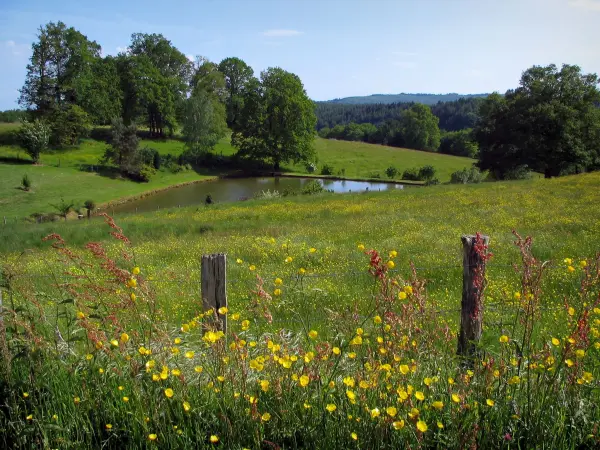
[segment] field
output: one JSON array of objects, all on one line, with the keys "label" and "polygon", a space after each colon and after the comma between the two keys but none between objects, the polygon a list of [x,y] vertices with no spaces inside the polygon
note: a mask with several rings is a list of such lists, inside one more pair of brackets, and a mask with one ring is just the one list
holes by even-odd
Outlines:
[{"label": "field", "polygon": [[[597,252],[600,247],[600,173],[581,176],[465,186],[440,186],[396,192],[302,197],[225,204],[119,217],[118,228],[103,225],[103,220],[0,227],[0,247],[11,290],[9,305],[15,316],[7,321],[11,348],[30,356],[14,360],[9,420],[0,423],[6,447],[47,443],[48,447],[210,448],[461,448],[477,444],[483,448],[592,448],[598,445],[599,309]],[[484,306],[484,333],[478,358],[465,364],[455,357],[462,278],[460,235],[480,231],[491,238]],[[198,292],[200,254],[227,252],[229,310],[220,313],[229,317],[228,334],[201,331],[202,310]],[[514,245],[512,230],[534,237],[532,250]],[[61,236],[43,244],[40,239],[54,231]],[[381,262],[364,252],[377,249]],[[62,238],[74,253],[63,249]],[[382,276],[369,275],[369,267]]]},{"label": "field", "polygon": [[[41,165],[33,166],[29,164],[30,160],[24,151],[17,146],[0,145],[0,212],[10,219],[26,217],[34,213],[45,213],[54,211],[51,204],[56,204],[62,195],[66,201],[74,201],[77,207],[90,198],[99,204],[131,196],[136,196],[155,190],[182,183],[205,180],[223,174],[225,170],[208,169],[191,170],[175,174],[160,170],[149,183],[136,183],[119,177],[113,172],[98,173],[90,171],[89,166],[97,166],[107,146],[104,141],[87,139],[78,148],[52,151],[41,156]],[[449,181],[451,173],[469,166],[474,162],[470,159],[361,143],[317,139],[315,145],[319,161],[319,171],[323,164],[331,164],[336,172],[345,169],[345,177],[361,179],[371,177],[377,173],[385,179],[385,169],[391,165],[397,166],[401,174],[404,169],[430,164],[436,168],[438,178],[443,182]],[[141,140],[140,147],[148,146],[157,150],[163,155],[170,153],[177,156],[184,150],[184,143],[176,139],[167,139],[163,141]],[[235,151],[227,138],[221,140],[214,149],[215,153],[230,157]],[[32,179],[33,187],[29,193],[19,189],[24,173]],[[302,165],[283,168],[290,173],[306,174],[306,170]],[[11,124],[0,124],[0,138],[16,127]]]}]

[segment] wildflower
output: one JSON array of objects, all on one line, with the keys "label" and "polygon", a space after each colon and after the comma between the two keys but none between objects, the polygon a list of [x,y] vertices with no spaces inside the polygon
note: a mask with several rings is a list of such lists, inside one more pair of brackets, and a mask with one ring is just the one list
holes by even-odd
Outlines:
[{"label": "wildflower", "polygon": [[306,273],[306,269],[302,268],[301,267],[298,271],[299,275],[304,275]]},{"label": "wildflower", "polygon": [[581,260],[579,264],[581,268],[585,268],[587,265],[587,261],[585,260]]},{"label": "wildflower", "polygon": [[311,253],[316,253],[317,249],[313,247],[314,248],[310,248],[309,251]]},{"label": "wildflower", "polygon": [[215,444],[219,442],[219,437],[215,435],[211,435],[209,441],[213,444]]},{"label": "wildflower", "polygon": [[75,404],[79,404],[81,400],[80,401],[80,397],[74,397],[74,402]]},{"label": "wildflower", "polygon": [[554,337],[551,340],[552,344],[555,346],[559,346],[560,344],[560,340]]},{"label": "wildflower", "polygon": [[23,398],[27,398],[29,397],[29,393],[25,392],[22,393]]},{"label": "wildflower", "polygon": [[346,394],[349,400],[350,400],[353,404],[356,398],[356,394],[352,391],[350,390],[346,390]]},{"label": "wildflower", "polygon": [[26,420],[30,420],[29,421],[33,420],[33,415],[31,414],[27,416],[26,419]]},{"label": "wildflower", "polygon": [[157,439],[157,435],[153,433],[148,435],[148,439],[151,441],[155,441]]},{"label": "wildflower", "polygon": [[52,419],[56,421],[57,419],[58,421],[58,415],[54,414],[52,417]]},{"label": "wildflower", "polygon": [[357,440],[358,438],[358,437],[357,433],[353,432],[351,433],[351,437],[353,440]]},{"label": "wildflower", "polygon": [[191,359],[195,356],[195,352],[193,351],[186,351],[184,355],[186,359]]},{"label": "wildflower", "polygon": [[433,380],[431,378],[427,377],[426,376],[423,381],[425,385],[429,387],[432,384]]},{"label": "wildflower", "polygon": [[413,419],[419,417],[420,411],[416,408],[413,407],[408,414],[409,418]]},{"label": "wildflower", "polygon": [[339,355],[341,352],[340,348],[338,347],[333,347],[332,351],[335,355]]},{"label": "wildflower", "polygon": [[140,268],[136,266],[137,267],[134,267],[132,271],[133,275],[138,275],[140,272]]},{"label": "wildflower", "polygon": [[382,322],[382,320],[380,316],[378,315],[376,316],[375,316],[373,320],[375,324],[381,324]]},{"label": "wildflower", "polygon": [[575,353],[577,358],[581,359],[582,358],[585,356],[585,351],[582,349],[577,349]]},{"label": "wildflower", "polygon": [[428,430],[427,424],[424,421],[420,420],[417,423],[417,428],[419,431],[424,433],[425,432]]},{"label": "wildflower", "polygon": [[393,250],[389,252],[389,257],[391,258],[393,258],[397,257],[397,251]]},{"label": "wildflower", "polygon": [[444,425],[439,421],[437,421],[437,426],[439,429],[443,429],[444,427]]},{"label": "wildflower", "polygon": [[88,360],[88,361],[92,359],[93,357],[93,355],[91,354],[86,354],[86,360]]},{"label": "wildflower", "polygon": [[318,332],[314,330],[310,330],[308,334],[311,339],[316,339],[317,335],[318,337]]},{"label": "wildflower", "polygon": [[293,260],[293,258],[289,256],[285,258],[285,263],[291,263]]},{"label": "wildflower", "polygon": [[335,404],[327,404],[326,409],[328,412],[333,413],[337,408]]},{"label": "wildflower", "polygon": [[176,369],[172,369],[171,374],[176,377],[181,375],[181,371],[179,369],[175,368]]},{"label": "wildflower", "polygon": [[493,407],[495,403],[494,400],[490,399],[486,399],[486,403],[489,407]]},{"label": "wildflower", "polygon": [[270,413],[266,412],[261,416],[261,420],[264,422],[270,421],[271,417]]},{"label": "wildflower", "polygon": [[397,409],[395,407],[391,406],[386,408],[386,413],[391,417],[395,417],[397,413]]},{"label": "wildflower", "polygon": [[404,292],[408,294],[412,294],[413,293],[413,289],[412,286],[408,285],[407,285],[403,287]]},{"label": "wildflower", "polygon": [[503,335],[499,338],[499,342],[501,343],[505,343],[509,342],[509,337],[507,335]]},{"label": "wildflower", "polygon": [[390,260],[387,263],[387,264],[388,269],[392,269],[396,266],[395,265],[394,261]]},{"label": "wildflower", "polygon": [[174,391],[170,388],[168,388],[164,390],[165,397],[172,398],[174,394]]},{"label": "wildflower", "polygon": [[299,379],[299,383],[301,387],[305,387],[309,384],[310,378],[306,375],[302,375]]},{"label": "wildflower", "polygon": [[122,398],[123,402],[127,403],[129,401],[129,397],[125,396],[123,397]]},{"label": "wildflower", "polygon": [[256,269],[255,265],[250,265],[249,268],[250,271],[255,271]]},{"label": "wildflower", "polygon": [[455,383],[455,380],[451,377],[448,378],[448,382],[451,386],[452,385]]},{"label": "wildflower", "polygon": [[375,408],[370,411],[371,418],[372,417],[374,419],[380,416],[380,410],[377,408]]},{"label": "wildflower", "polygon": [[113,424],[106,424],[105,427],[107,430],[111,430],[113,426],[111,425]]},{"label": "wildflower", "polygon": [[249,329],[250,325],[250,321],[248,320],[244,320],[241,322],[242,330],[244,331]]},{"label": "wildflower", "polygon": [[85,318],[85,314],[83,312],[79,311],[76,314],[77,319],[81,319]]},{"label": "wildflower", "polygon": [[513,384],[518,384],[520,381],[520,377],[516,375],[509,379],[508,383],[512,385]]},{"label": "wildflower", "polygon": [[311,405],[305,402],[303,405],[305,409],[310,409],[311,407]]},{"label": "wildflower", "polygon": [[276,278],[274,282],[275,285],[282,285],[283,281],[281,278]]},{"label": "wildflower", "polygon": [[401,367],[399,368],[402,375],[406,375],[409,371],[410,370],[408,365],[404,364],[399,366]]},{"label": "wildflower", "polygon": [[243,260],[239,258],[237,258],[236,261],[237,264],[242,264],[243,262]]},{"label": "wildflower", "polygon": [[574,267],[569,265],[567,268],[568,272],[570,272],[571,273],[575,271],[575,268]]},{"label": "wildflower", "polygon": [[432,404],[432,405],[435,409],[439,410],[443,409],[444,405],[445,404],[441,401],[434,401]]},{"label": "wildflower", "polygon": [[352,344],[350,345],[361,345],[363,341],[362,337],[359,335],[353,338],[350,343]]},{"label": "wildflower", "polygon": [[221,307],[218,309],[218,313],[221,315],[226,315],[228,311],[228,308],[226,307]]},{"label": "wildflower", "polygon": [[343,379],[343,382],[346,386],[353,387],[355,386],[355,382],[353,378],[349,376],[348,376]]},{"label": "wildflower", "polygon": [[365,246],[363,244],[359,244],[357,247],[359,251],[363,251],[365,250]]},{"label": "wildflower", "polygon": [[267,380],[261,380],[260,383],[261,389],[263,392],[267,392],[269,389],[270,382]]},{"label": "wildflower", "polygon": [[591,372],[584,372],[583,375],[583,380],[589,383],[592,381],[593,381],[594,378]]},{"label": "wildflower", "polygon": [[404,428],[405,424],[404,420],[399,420],[401,421],[396,421],[392,423],[392,427],[396,430],[402,430],[400,429]]},{"label": "wildflower", "polygon": [[517,300],[519,300],[521,297],[521,293],[519,292],[515,292],[514,294],[514,298]]},{"label": "wildflower", "polygon": [[452,394],[451,397],[452,401],[456,403],[460,403],[460,397],[456,394]]},{"label": "wildflower", "polygon": [[133,288],[137,287],[137,280],[134,278],[130,278],[127,283],[127,285],[129,288]]},{"label": "wildflower", "polygon": [[185,412],[189,412],[191,408],[191,406],[189,402],[185,401],[183,403],[183,408]]},{"label": "wildflower", "polygon": [[115,339],[111,340],[110,342],[113,347],[117,347],[119,346],[119,342]]},{"label": "wildflower", "polygon": [[346,355],[351,359],[357,358],[356,357],[356,353],[354,352],[350,352]]},{"label": "wildflower", "polygon": [[415,394],[415,396],[418,400],[423,401],[425,399],[425,395],[421,391],[417,391]]},{"label": "wildflower", "polygon": [[567,359],[565,362],[565,363],[568,367],[572,367],[574,364],[572,360],[571,359]]},{"label": "wildflower", "polygon": [[570,258],[565,258],[564,261],[565,264],[570,265],[572,264],[572,259]]},{"label": "wildflower", "polygon": [[240,314],[239,313],[235,313],[230,316],[230,319],[235,321],[239,320],[240,316]]},{"label": "wildflower", "polygon": [[568,311],[569,316],[573,316],[575,313],[575,311],[573,307],[569,307],[567,313]]},{"label": "wildflower", "polygon": [[402,291],[401,290],[398,294],[398,298],[401,300],[405,300],[407,297],[407,296],[406,292]]}]

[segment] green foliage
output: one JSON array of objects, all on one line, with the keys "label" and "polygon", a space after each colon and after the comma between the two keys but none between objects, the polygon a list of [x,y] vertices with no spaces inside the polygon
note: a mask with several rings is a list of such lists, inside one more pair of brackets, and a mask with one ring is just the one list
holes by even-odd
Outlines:
[{"label": "green foliage", "polygon": [[301,192],[302,195],[311,195],[318,194],[326,191],[325,190],[325,189],[321,183],[317,180],[311,180],[303,186]]},{"label": "green foliage", "polygon": [[436,151],[440,144],[440,132],[438,124],[439,120],[431,111],[430,107],[420,104],[415,104],[409,109],[403,112],[400,121],[401,131],[405,147],[422,150]]},{"label": "green foliage", "polygon": [[30,179],[28,174],[24,174],[21,181],[21,185],[24,191],[29,191],[32,185],[31,179]]},{"label": "green foliage", "polygon": [[91,200],[89,199],[84,202],[84,207],[85,207],[87,211],[87,215],[88,219],[90,218],[91,214],[96,207],[96,204],[94,200]]},{"label": "green foliage", "polygon": [[397,168],[393,166],[389,166],[386,170],[386,175],[391,179],[395,178],[397,176],[398,172]]},{"label": "green foliage", "polygon": [[82,138],[89,136],[91,129],[91,123],[88,114],[80,107],[74,104],[69,104],[54,110],[50,115],[48,120],[52,131],[50,142],[54,145],[60,147],[73,146],[79,144]]},{"label": "green foliage", "polygon": [[156,173],[156,169],[154,169],[154,167],[150,165],[145,164],[141,166],[137,175],[137,178],[141,181],[145,182],[149,182],[151,179]]},{"label": "green foliage", "polygon": [[77,100],[77,104],[87,112],[94,124],[103,125],[107,125],[111,123],[112,118],[120,116],[122,112],[122,100],[123,94],[121,89],[117,63],[117,59],[111,56],[94,59],[85,77],[78,77],[78,90],[80,93]]},{"label": "green foliage", "polygon": [[0,123],[14,123],[19,122],[26,119],[26,111],[19,109],[0,111]]},{"label": "green foliage", "polygon": [[134,175],[139,172],[142,163],[138,149],[139,141],[137,134],[137,128],[135,124],[125,125],[122,119],[118,118],[113,120],[111,130],[112,138],[110,147],[107,148],[103,159],[114,164],[125,174]]},{"label": "green foliage", "polygon": [[74,207],[74,203],[73,201],[69,202],[66,202],[61,196],[60,203],[54,204],[50,204],[58,213],[61,217],[63,217],[66,222],[66,220],[68,215]]},{"label": "green foliage", "polygon": [[235,57],[229,57],[222,60],[218,65],[218,69],[224,76],[226,89],[228,93],[226,103],[227,124],[230,129],[234,130],[239,127],[240,116],[242,112],[244,104],[244,97],[247,85],[254,75],[253,69],[242,60]]},{"label": "green foliage", "polygon": [[404,180],[414,181],[418,181],[420,180],[419,175],[419,169],[417,168],[410,168],[403,171],[402,178]]},{"label": "green foliage", "polygon": [[155,169],[158,170],[161,168],[162,160],[161,156],[159,152],[155,150],[153,157],[152,164]]},{"label": "green foliage", "polygon": [[428,181],[433,179],[435,175],[435,169],[432,165],[427,165],[420,168],[418,174],[419,179],[424,181]]},{"label": "green foliage", "polygon": [[313,142],[316,119],[314,112],[314,104],[308,97],[298,76],[278,68],[270,68],[261,73],[260,83],[254,80],[248,83],[244,103],[244,107],[239,129],[232,133],[232,144],[238,148],[240,156],[272,162],[276,170],[280,169],[280,164],[292,161],[296,163],[310,161],[314,156]]},{"label": "green foliage", "polygon": [[203,153],[211,151],[220,139],[226,135],[227,130],[225,106],[213,95],[197,87],[193,94],[185,103],[185,114],[182,133],[185,141],[188,152],[192,157],[197,157]]},{"label": "green foliage", "polygon": [[316,164],[312,162],[308,162],[305,167],[306,167],[306,169],[307,173],[311,174],[315,172],[317,168]]},{"label": "green foliage", "polygon": [[334,171],[334,167],[328,164],[326,164],[322,166],[321,171],[321,175],[333,175]]},{"label": "green foliage", "polygon": [[472,94],[464,95],[455,93],[443,94],[436,94],[418,93],[414,94],[408,93],[403,93],[399,94],[374,94],[367,96],[361,96],[349,97],[331,100],[323,103],[328,104],[366,105],[370,106],[382,104],[385,105],[389,104],[406,103],[410,104],[415,103],[419,103],[427,105],[435,105],[441,103],[455,102],[461,100],[465,100],[474,99],[487,96],[487,94]]},{"label": "green foliage", "polygon": [[583,74],[578,66],[565,65],[559,70],[554,64],[545,67],[535,66],[524,72],[518,88],[507,92],[504,97],[494,94],[484,101],[480,110],[481,119],[474,131],[480,148],[478,165],[483,170],[490,170],[496,178],[505,178],[509,172],[526,165],[532,170],[544,173],[545,177],[557,176],[563,173],[577,172],[596,167],[600,151],[600,91],[597,86],[599,82],[597,74]]},{"label": "green foliage", "polygon": [[477,167],[472,167],[468,169],[466,168],[452,173],[450,182],[454,184],[462,184],[479,183],[483,180],[484,176]]},{"label": "green foliage", "polygon": [[26,151],[32,159],[34,164],[38,163],[41,152],[45,151],[48,147],[51,133],[50,127],[44,122],[40,120],[36,120],[32,122],[24,121],[18,132],[18,139],[21,145]]},{"label": "green foliage", "polygon": [[476,158],[478,151],[478,144],[473,140],[472,131],[471,129],[459,130],[461,131],[448,132],[444,134],[441,140],[440,146],[438,151],[441,153],[472,158]]}]

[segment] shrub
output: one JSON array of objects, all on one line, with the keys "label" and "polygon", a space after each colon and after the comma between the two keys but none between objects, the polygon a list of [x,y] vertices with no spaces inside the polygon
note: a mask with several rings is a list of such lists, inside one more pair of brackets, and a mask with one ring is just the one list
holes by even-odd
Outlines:
[{"label": "shrub", "polygon": [[523,165],[510,170],[504,173],[503,179],[508,180],[518,180],[531,179],[533,175],[532,172],[527,165]]},{"label": "shrub", "polygon": [[58,214],[66,220],[69,213],[73,208],[74,207],[74,203],[73,201],[69,202],[66,202],[62,197],[59,204],[49,204],[57,210]]},{"label": "shrub", "polygon": [[439,179],[435,178],[434,178],[426,181],[425,186],[429,186],[436,185],[440,184],[440,183]]},{"label": "shrub", "polygon": [[326,164],[322,166],[321,173],[323,175],[333,175],[334,171],[334,170],[333,166]]},{"label": "shrub", "polygon": [[280,193],[276,190],[273,191],[268,190],[264,191],[256,192],[253,197],[255,199],[270,199],[279,198],[281,197]]},{"label": "shrub", "polygon": [[143,165],[138,174],[137,177],[140,181],[147,182],[155,175],[156,171],[153,166],[147,165]]},{"label": "shrub", "polygon": [[69,106],[59,108],[50,116],[49,121],[52,132],[51,137],[51,141],[53,145],[62,146],[70,146],[77,145],[83,137],[89,136],[91,129],[91,121],[87,113],[80,107],[71,103]]},{"label": "shrub", "polygon": [[474,167],[468,169],[466,168],[462,170],[455,172],[451,174],[451,183],[457,184],[480,183],[483,179],[483,175],[478,168]]},{"label": "shrub", "polygon": [[84,202],[84,206],[87,210],[87,215],[88,219],[90,218],[91,214],[91,213],[96,207],[96,205],[94,201],[92,200],[87,200]]},{"label": "shrub", "polygon": [[306,169],[307,173],[311,174],[315,172],[317,168],[315,164],[311,162],[310,162],[306,164]]},{"label": "shrub", "polygon": [[325,192],[325,190],[322,184],[317,180],[312,180],[302,187],[301,193],[304,195],[309,195],[318,194],[324,192]]},{"label": "shrub", "polygon": [[391,166],[386,169],[386,174],[388,177],[388,178],[392,179],[396,177],[398,173],[398,170],[393,166]]},{"label": "shrub", "polygon": [[24,191],[29,191],[32,185],[31,181],[28,175],[29,174],[24,174],[22,178],[21,184]]},{"label": "shrub", "polygon": [[154,154],[153,159],[153,165],[156,170],[159,170],[161,166],[161,156],[159,152],[157,150]]},{"label": "shrub", "polygon": [[369,178],[373,178],[378,179],[382,178],[380,173],[378,172],[372,172],[369,176]]},{"label": "shrub", "polygon": [[338,170],[337,175],[338,176],[344,177],[346,173],[345,170],[345,168],[340,168],[342,169]]},{"label": "shrub", "polygon": [[419,170],[416,168],[411,168],[405,170],[402,175],[402,179],[405,180],[418,181],[420,180],[419,175]]},{"label": "shrub", "polygon": [[50,136],[50,128],[46,123],[36,120],[33,122],[24,121],[18,132],[18,139],[21,145],[32,159],[34,164],[39,163],[40,154],[48,148]]},{"label": "shrub", "polygon": [[432,165],[427,165],[422,167],[418,170],[418,174],[419,180],[427,181],[432,179],[435,175],[435,169]]}]

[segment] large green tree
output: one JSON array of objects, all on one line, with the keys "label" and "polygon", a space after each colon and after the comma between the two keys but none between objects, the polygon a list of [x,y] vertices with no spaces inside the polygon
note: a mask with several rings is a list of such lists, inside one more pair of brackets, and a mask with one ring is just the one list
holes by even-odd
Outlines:
[{"label": "large green tree", "polygon": [[45,117],[51,114],[56,109],[67,104],[82,104],[86,93],[82,88],[92,77],[92,68],[94,64],[100,57],[101,47],[95,41],[91,41],[84,35],[72,27],[68,28],[63,22],[54,23],[50,22],[45,27],[40,27],[37,39],[32,45],[32,55],[28,64],[25,82],[20,91],[19,103],[35,113],[36,117]]},{"label": "large green tree", "polygon": [[415,104],[410,108],[402,113],[400,121],[400,127],[405,146],[412,149],[436,151],[440,144],[441,135],[439,127],[439,120],[432,112],[430,107],[422,104]]},{"label": "large green tree", "polygon": [[222,60],[218,66],[218,70],[224,75],[226,87],[228,94],[226,102],[227,124],[231,129],[235,129],[238,124],[239,117],[243,108],[243,104],[244,94],[249,81],[253,78],[254,72],[252,68],[239,58],[233,57],[229,57]]},{"label": "large green tree", "polygon": [[239,150],[239,155],[272,162],[277,171],[282,163],[308,161],[314,156],[313,141],[315,137],[314,129],[316,124],[315,105],[308,97],[299,76],[279,68],[270,68],[260,74],[260,82],[252,80],[248,83],[239,127],[232,135],[232,142]]},{"label": "large green tree", "polygon": [[554,65],[544,66],[535,66],[523,72],[518,89],[508,91],[503,98],[498,95],[492,95],[482,105],[480,111],[481,118],[474,132],[480,147],[478,166],[482,169],[491,171],[500,178],[515,170],[526,166],[549,177],[588,170],[598,166],[600,155],[600,92],[598,88],[599,80],[597,74],[583,74],[578,66],[564,65],[559,69]]},{"label": "large green tree", "polygon": [[188,154],[196,157],[203,153],[212,150],[217,143],[227,132],[225,106],[207,92],[198,89],[190,98],[185,101],[185,111],[182,132],[185,141]]}]

